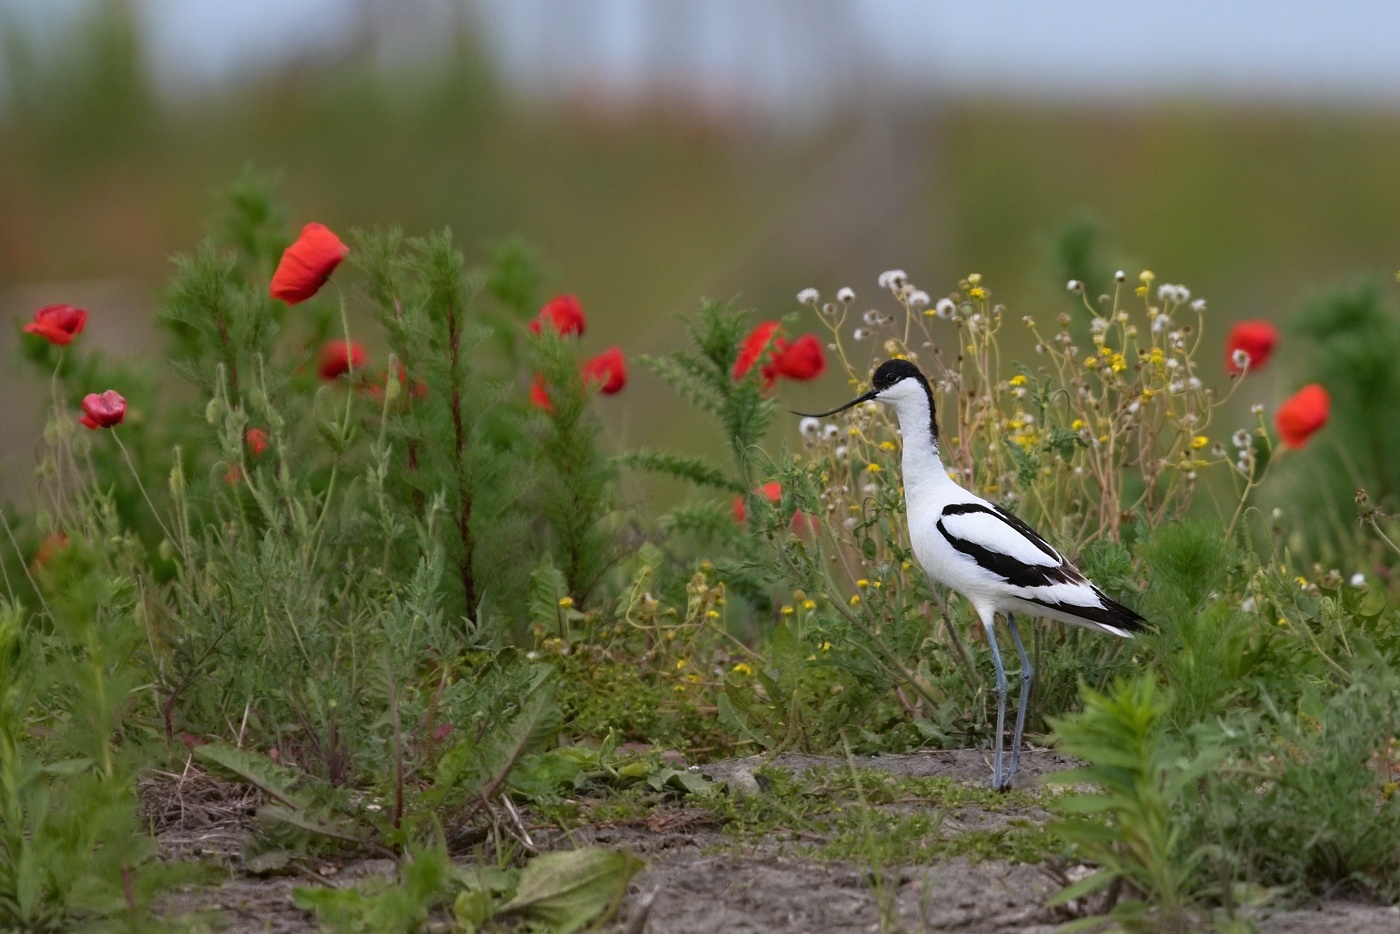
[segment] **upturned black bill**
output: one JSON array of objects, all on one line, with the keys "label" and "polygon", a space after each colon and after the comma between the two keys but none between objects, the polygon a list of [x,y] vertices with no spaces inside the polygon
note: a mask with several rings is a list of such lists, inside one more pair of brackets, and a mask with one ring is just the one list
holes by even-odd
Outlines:
[{"label": "upturned black bill", "polygon": [[878,392],[877,390],[873,389],[868,392],[860,396],[849,402],[824,413],[804,413],[793,411],[792,414],[804,417],[824,418],[844,411],[864,402],[869,401],[875,398]]}]

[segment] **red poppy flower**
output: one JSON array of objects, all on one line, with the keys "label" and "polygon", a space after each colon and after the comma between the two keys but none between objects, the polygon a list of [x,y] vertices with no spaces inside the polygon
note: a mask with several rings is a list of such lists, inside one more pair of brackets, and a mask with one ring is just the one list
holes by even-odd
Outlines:
[{"label": "red poppy flower", "polygon": [[1265,321],[1244,321],[1234,325],[1230,331],[1226,343],[1226,369],[1232,374],[1243,372],[1244,368],[1236,356],[1242,353],[1248,357],[1247,365],[1250,371],[1261,369],[1266,363],[1278,341],[1278,330],[1272,323]]},{"label": "red poppy flower", "polygon": [[259,428],[250,428],[245,431],[244,442],[251,456],[258,457],[264,453],[268,446],[268,438],[266,432]]},{"label": "red poppy flower", "polygon": [[[769,502],[777,503],[781,500],[782,490],[780,482],[776,481],[771,481],[754,489],[753,494],[761,494],[767,498]],[[733,499],[733,513],[737,522],[742,523],[746,521],[747,517],[746,497],[739,495]]]},{"label": "red poppy flower", "polygon": [[23,327],[24,332],[40,336],[55,345],[62,346],[69,344],[73,338],[84,330],[87,318],[86,310],[63,304],[44,306],[34,313],[34,320]]},{"label": "red poppy flower", "polygon": [[59,552],[68,547],[70,539],[61,531],[53,531],[46,536],[39,546],[30,565],[31,569],[36,571],[48,565]]},{"label": "red poppy flower", "polygon": [[1279,406],[1275,419],[1276,426],[1285,445],[1290,448],[1302,448],[1313,434],[1327,423],[1330,412],[1330,397],[1324,387],[1315,383],[1304,387]]},{"label": "red poppy flower", "polygon": [[122,423],[127,409],[127,401],[114,390],[107,390],[101,394],[91,393],[85,396],[80,404],[85,414],[80,419],[80,423],[93,430],[111,427]]},{"label": "red poppy flower", "polygon": [[352,366],[357,369],[364,367],[367,359],[363,345],[355,340],[348,345],[344,339],[335,339],[327,342],[322,348],[319,361],[319,373],[322,380],[331,381],[349,372]]},{"label": "red poppy flower", "polygon": [[537,373],[532,384],[530,392],[530,403],[535,407],[549,413],[553,413],[554,409],[544,384],[543,374]]},{"label": "red poppy flower", "polygon": [[584,334],[585,320],[581,305],[575,295],[563,294],[552,299],[543,306],[537,316],[528,324],[528,331],[537,335],[541,333],[542,325],[547,322],[553,330],[562,337]]},{"label": "red poppy flower", "polygon": [[[769,321],[758,324],[744,340],[740,347],[733,369],[733,379],[738,380],[744,377],[770,348],[780,323],[775,321]],[[770,386],[773,380],[765,372],[765,383]]]},{"label": "red poppy flower", "polygon": [[597,385],[601,393],[610,395],[618,392],[625,386],[627,377],[625,361],[621,349],[615,346],[589,360],[583,366],[582,371],[584,383]]},{"label": "red poppy flower", "polygon": [[269,290],[272,297],[293,305],[313,297],[350,250],[335,234],[322,224],[313,222],[306,225],[296,241],[285,250],[272,277]]},{"label": "red poppy flower", "polygon": [[817,378],[824,372],[826,363],[822,346],[816,335],[808,334],[789,344],[781,337],[774,342],[774,353],[772,362],[763,369],[766,382],[771,384],[777,376],[782,376],[795,380],[803,381]]}]

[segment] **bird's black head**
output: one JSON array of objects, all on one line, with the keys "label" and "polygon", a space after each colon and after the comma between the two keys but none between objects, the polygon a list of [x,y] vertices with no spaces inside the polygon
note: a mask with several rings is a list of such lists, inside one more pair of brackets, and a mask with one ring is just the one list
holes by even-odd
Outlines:
[{"label": "bird's black head", "polygon": [[872,388],[876,394],[892,387],[903,379],[910,378],[926,383],[924,376],[916,365],[906,359],[892,359],[883,363],[877,368],[872,377]]},{"label": "bird's black head", "polygon": [[[902,384],[908,385],[908,389],[901,388],[894,396],[908,398],[907,392],[922,392],[928,404],[930,434],[936,441],[938,434],[932,392],[925,377],[916,365],[906,359],[892,359],[881,364],[872,375],[872,389],[851,401],[825,413],[793,413],[818,418],[833,415],[866,401],[876,400],[896,404],[900,403],[884,394]],[[907,384],[910,379],[913,383]]]}]

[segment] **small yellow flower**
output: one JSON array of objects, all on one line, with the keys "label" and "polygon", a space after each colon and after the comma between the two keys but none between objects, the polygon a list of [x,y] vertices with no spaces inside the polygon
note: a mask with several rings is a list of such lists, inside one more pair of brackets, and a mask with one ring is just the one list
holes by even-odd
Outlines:
[{"label": "small yellow flower", "polygon": [[826,641],[821,644],[819,648],[822,653],[827,653],[831,651],[832,647],[832,643]]},{"label": "small yellow flower", "polygon": [[1109,435],[1103,434],[1098,437],[1099,444],[1107,444],[1109,440]]},{"label": "small yellow flower", "polygon": [[869,587],[871,581],[863,578],[856,581],[856,587],[863,589]]},{"label": "small yellow flower", "polygon": [[706,613],[707,618],[714,620],[720,618],[720,613],[713,609],[709,609]]},{"label": "small yellow flower", "polygon": [[931,318],[936,316],[936,309],[933,307],[927,307],[923,312],[923,316]]},{"label": "small yellow flower", "polygon": [[1154,273],[1150,270],[1144,270],[1139,274],[1139,278],[1144,284],[1152,282],[1155,278]]},{"label": "small yellow flower", "polygon": [[1095,356],[1089,356],[1083,361],[1083,365],[1085,368],[1092,369],[1096,368],[1099,364],[1099,359]]},{"label": "small yellow flower", "polygon": [[859,433],[859,429],[852,427],[848,429],[848,436],[853,437],[857,436]]},{"label": "small yellow flower", "polygon": [[1209,444],[1209,440],[1207,436],[1203,435],[1196,435],[1191,442],[1191,447],[1198,450],[1203,448]]},{"label": "small yellow flower", "polygon": [[979,286],[974,286],[968,290],[969,297],[975,300],[985,299],[989,293],[984,289]]},{"label": "small yellow flower", "polygon": [[674,667],[678,670],[682,670],[687,667],[688,663],[686,659],[682,658],[677,660]]},{"label": "small yellow flower", "polygon": [[871,473],[879,473],[881,469],[880,465],[872,462],[867,465],[867,471]]},{"label": "small yellow flower", "polygon": [[882,451],[888,452],[892,452],[896,450],[896,445],[892,442],[887,440],[882,442],[879,446]]},{"label": "small yellow flower", "polygon": [[1123,373],[1127,368],[1127,363],[1124,355],[1120,353],[1114,353],[1110,360],[1110,364],[1111,368],[1114,373]]},{"label": "small yellow flower", "polygon": [[1076,431],[1082,430],[1085,426],[1083,419],[1074,419],[1071,423],[1071,430]]},{"label": "small yellow flower", "polygon": [[803,601],[802,608],[806,611],[810,612],[816,608],[816,602],[810,599],[808,599]]},{"label": "small yellow flower", "polygon": [[970,285],[977,286],[981,281],[982,276],[978,273],[972,273],[968,275],[967,280]]},{"label": "small yellow flower", "polygon": [[1302,576],[1295,577],[1295,582],[1301,587],[1305,587],[1309,584],[1306,578]]},{"label": "small yellow flower", "polygon": [[872,582],[871,586],[877,589],[881,588],[883,581],[877,580]]},{"label": "small yellow flower", "polygon": [[732,671],[743,676],[752,676],[753,670],[747,663],[741,662],[733,665]]},{"label": "small yellow flower", "polygon": [[568,609],[574,607],[574,601],[572,597],[566,596],[558,600],[558,604],[561,608]]},{"label": "small yellow flower", "polygon": [[850,598],[849,602],[851,606],[857,606],[861,601],[861,597],[857,594],[853,594]]},{"label": "small yellow flower", "polygon": [[906,560],[901,563],[901,569],[906,572],[912,569],[912,562]]},{"label": "small yellow flower", "polygon": [[676,684],[673,688],[674,693],[685,693],[685,686],[682,684]]},{"label": "small yellow flower", "polygon": [[784,604],[780,611],[783,616],[790,616],[794,614],[795,610],[793,606]]},{"label": "small yellow flower", "polygon": [[1145,284],[1140,286],[1136,287],[1135,292],[1138,296],[1146,296],[1148,293],[1148,288]]},{"label": "small yellow flower", "polygon": [[1017,387],[1025,385],[1027,381],[1025,374],[1017,374],[1008,381],[1008,384],[1013,387]]},{"label": "small yellow flower", "polygon": [[1144,403],[1150,401],[1158,392],[1158,390],[1146,388],[1142,392],[1141,399]]}]

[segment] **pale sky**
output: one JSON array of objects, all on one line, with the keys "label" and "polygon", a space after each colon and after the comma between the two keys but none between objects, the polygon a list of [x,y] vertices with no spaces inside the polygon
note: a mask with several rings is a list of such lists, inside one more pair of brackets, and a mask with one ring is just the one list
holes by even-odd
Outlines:
[{"label": "pale sky", "polygon": [[[977,91],[1041,97],[1237,96],[1400,104],[1400,3],[1393,0],[1174,0],[1170,3],[1121,0],[981,0],[974,3],[931,0],[472,0],[489,49],[512,85],[537,94],[580,87],[625,95],[661,82],[788,108],[858,83],[924,91]],[[360,11],[373,11],[381,54],[404,59],[449,34],[455,0],[135,0],[146,24],[155,71],[172,92],[234,80],[266,66],[286,64],[317,50],[332,50],[352,40]],[[92,0],[0,0],[0,10],[41,26]]]}]

